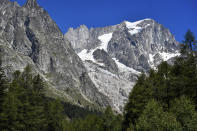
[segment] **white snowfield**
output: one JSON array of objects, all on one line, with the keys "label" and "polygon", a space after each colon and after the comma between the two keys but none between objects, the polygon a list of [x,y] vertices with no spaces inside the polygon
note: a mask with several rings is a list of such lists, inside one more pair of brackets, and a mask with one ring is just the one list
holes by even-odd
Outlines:
[{"label": "white snowfield", "polygon": [[[132,35],[139,33],[143,28],[138,26],[136,26],[145,20],[151,20],[149,19],[145,19],[143,20],[142,20],[134,22],[125,21],[126,27],[129,29],[129,33]],[[149,25],[148,23],[147,27]],[[146,27],[145,25],[144,29]]]},{"label": "white snowfield", "polygon": [[[78,52],[78,55],[83,61],[90,60],[95,63],[101,65],[99,66],[104,66],[104,64],[102,63],[97,62],[94,58],[93,56],[93,52],[98,49],[102,49],[106,51],[107,53],[107,48],[108,44],[112,37],[113,33],[108,33],[110,34],[105,34],[98,37],[98,38],[101,42],[101,45],[97,47],[94,49],[88,51],[87,49],[82,50],[79,54]],[[128,71],[138,75],[141,74],[141,73],[137,71],[132,68],[128,67],[125,65],[119,62],[120,61],[115,58],[112,59],[116,62],[116,63],[118,66],[120,70],[120,71],[124,71],[124,72]]]},{"label": "white snowfield", "polygon": [[164,62],[165,61],[166,61],[174,57],[179,56],[180,56],[180,53],[178,52],[174,53],[160,52],[159,53],[161,56]]},{"label": "white snowfield", "polygon": [[113,33],[108,33],[110,34],[105,34],[98,37],[98,39],[102,42],[100,47],[97,48],[102,49],[106,51],[107,53],[107,48],[108,44],[112,37]]},{"label": "white snowfield", "polygon": [[78,56],[83,60],[81,61],[90,60],[93,62],[102,66],[103,66],[103,63],[100,63],[95,60],[93,56],[93,52],[98,49],[102,49],[106,51],[107,53],[107,48],[108,44],[112,37],[112,34],[114,33],[108,33],[110,34],[105,34],[98,37],[98,38],[101,42],[101,45],[97,47],[94,49],[89,50],[89,51],[86,49],[85,49],[78,53]]},{"label": "white snowfield", "polygon": [[[162,61],[167,61],[174,57],[180,56],[180,53],[178,52],[174,53],[164,52],[160,52],[156,53],[159,54],[160,58],[161,56]],[[156,69],[157,65],[157,64],[154,63],[154,56],[157,54],[149,54],[149,62],[150,66],[154,69]]]}]

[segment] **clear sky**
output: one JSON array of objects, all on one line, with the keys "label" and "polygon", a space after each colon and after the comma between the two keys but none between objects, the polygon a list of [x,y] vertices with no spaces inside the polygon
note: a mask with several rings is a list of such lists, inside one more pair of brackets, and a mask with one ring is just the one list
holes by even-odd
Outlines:
[{"label": "clear sky", "polygon": [[[52,18],[58,25],[64,34],[70,26],[75,28],[83,24],[89,27],[101,27],[105,26],[118,24],[125,20],[131,21],[135,21],[146,18],[151,18],[162,24],[170,30],[175,36],[178,41],[182,41],[185,33],[189,28],[195,35],[197,40],[197,0],[37,0],[40,5],[46,9]],[[24,4],[26,0],[11,0],[13,1],[17,1],[20,5]]]}]

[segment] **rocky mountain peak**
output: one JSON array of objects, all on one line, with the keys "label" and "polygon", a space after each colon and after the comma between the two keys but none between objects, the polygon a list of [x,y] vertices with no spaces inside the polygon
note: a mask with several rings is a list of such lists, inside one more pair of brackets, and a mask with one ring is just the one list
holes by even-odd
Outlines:
[{"label": "rocky mountain peak", "polygon": [[157,65],[161,62],[170,60],[179,55],[178,44],[174,37],[167,28],[152,19],[144,19],[138,21],[132,22],[128,21],[124,21],[117,25],[97,28],[92,28],[89,30],[83,25],[66,33],[65,38],[69,40],[74,49],[78,55],[83,61],[90,77],[100,92],[104,94],[112,100],[113,106],[116,110],[121,111],[128,97],[128,93],[132,88],[140,72],[147,72],[152,68],[156,69]]},{"label": "rocky mountain peak", "polygon": [[132,23],[136,25],[137,26],[142,26],[142,23],[148,23],[146,24],[150,23],[148,24],[155,23],[155,20],[148,18],[145,19],[143,19],[138,21],[132,22],[125,20],[124,21],[120,23],[120,25],[125,26],[127,26]]},{"label": "rocky mountain peak", "polygon": [[38,2],[37,4],[37,0],[27,0],[26,5],[25,3],[25,7],[32,8],[39,7]]}]

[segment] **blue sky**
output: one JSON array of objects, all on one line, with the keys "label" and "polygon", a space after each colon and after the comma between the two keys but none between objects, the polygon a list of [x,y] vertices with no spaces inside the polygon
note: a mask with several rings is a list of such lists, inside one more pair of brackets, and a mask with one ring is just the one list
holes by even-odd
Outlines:
[{"label": "blue sky", "polygon": [[[37,0],[40,5],[45,8],[53,19],[58,25],[64,34],[70,26],[75,28],[83,24],[89,27],[101,27],[105,26],[118,24],[125,20],[131,21],[135,21],[146,18],[151,18],[162,24],[170,30],[175,36],[178,41],[182,41],[184,37],[185,32],[189,29],[194,33],[197,40],[197,0]],[[26,0],[16,0],[20,5],[24,4]]]}]

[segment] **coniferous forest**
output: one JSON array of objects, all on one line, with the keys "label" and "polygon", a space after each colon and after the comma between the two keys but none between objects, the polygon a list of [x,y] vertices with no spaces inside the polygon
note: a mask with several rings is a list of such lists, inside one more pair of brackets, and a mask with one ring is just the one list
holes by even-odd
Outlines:
[{"label": "coniferous forest", "polygon": [[110,107],[107,107],[104,112],[92,111],[73,105],[69,103],[65,103],[60,100],[49,98],[45,96],[45,87],[46,85],[41,76],[32,74],[30,65],[26,67],[23,72],[17,71],[13,74],[13,79],[9,81],[1,67],[0,72],[0,130],[5,131],[193,131],[197,130],[197,64],[196,41],[194,36],[190,30],[186,34],[181,49],[181,55],[175,59],[173,65],[163,61],[157,68],[157,70],[150,70],[148,74],[141,74],[138,78],[136,84],[131,92],[127,103],[124,110],[123,114],[115,114]]}]

